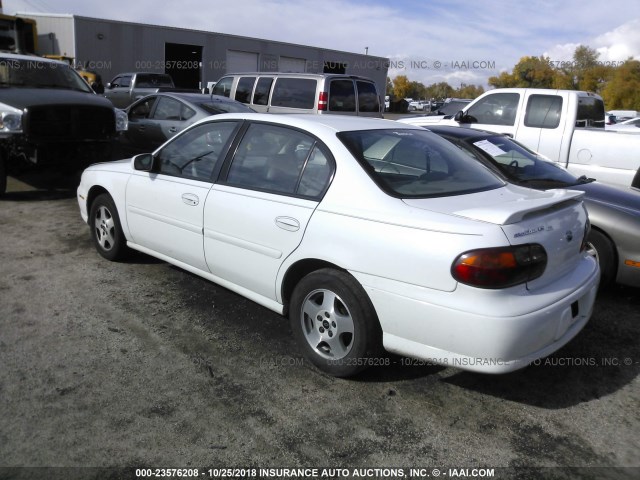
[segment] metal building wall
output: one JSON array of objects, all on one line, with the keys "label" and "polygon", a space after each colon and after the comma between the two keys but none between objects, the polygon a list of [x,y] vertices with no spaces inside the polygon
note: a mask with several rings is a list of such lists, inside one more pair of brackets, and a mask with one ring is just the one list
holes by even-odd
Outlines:
[{"label": "metal building wall", "polygon": [[75,57],[75,45],[74,20],[72,15],[46,14],[23,12],[18,12],[16,16],[31,18],[37,21],[38,41],[37,54],[42,55],[52,54],[55,55],[65,55],[71,57]]},{"label": "metal building wall", "polygon": [[165,72],[165,43],[184,44],[202,46],[202,66],[201,79],[204,85],[210,81],[215,81],[230,71],[227,67],[228,51],[258,53],[258,71],[280,71],[280,57],[284,57],[283,66],[291,59],[305,59],[305,72],[322,73],[326,62],[345,64],[347,74],[361,75],[374,79],[380,92],[385,92],[388,60],[383,57],[371,56],[275,41],[224,34],[85,17],[73,16],[72,29],[66,24],[53,27],[54,15],[39,15],[37,19],[39,29],[43,28],[54,33],[57,37],[66,38],[70,30],[75,34],[74,51],[77,63],[87,69],[97,71],[106,83],[118,73],[136,71]]}]

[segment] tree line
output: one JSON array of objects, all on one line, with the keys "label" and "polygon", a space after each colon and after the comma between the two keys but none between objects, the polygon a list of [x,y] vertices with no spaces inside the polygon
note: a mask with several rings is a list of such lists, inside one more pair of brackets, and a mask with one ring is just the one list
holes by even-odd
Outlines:
[{"label": "tree line", "polygon": [[[600,54],[594,49],[583,45],[576,47],[571,61],[554,61],[544,56],[525,56],[514,66],[511,72],[503,72],[497,76],[493,76],[488,79],[488,85],[497,88],[517,87],[580,90],[594,92],[602,96],[607,109],[640,110],[640,61],[630,58],[624,61],[599,61]],[[462,85],[457,90],[444,81],[426,87],[420,82],[409,81],[405,75],[401,75],[392,80],[387,78],[387,93],[397,98],[431,98],[440,99],[450,97],[475,98],[484,92],[483,86]]]}]

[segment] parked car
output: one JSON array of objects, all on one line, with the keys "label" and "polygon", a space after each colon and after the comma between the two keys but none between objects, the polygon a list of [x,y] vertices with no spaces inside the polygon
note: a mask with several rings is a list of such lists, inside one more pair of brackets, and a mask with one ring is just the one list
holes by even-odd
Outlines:
[{"label": "parked car", "polygon": [[221,96],[192,93],[159,93],[142,98],[127,108],[128,128],[120,138],[121,144],[125,151],[129,153],[140,153],[151,152],[175,135],[190,125],[208,116],[224,113],[249,112],[254,111],[241,103]]},{"label": "parked car", "polygon": [[408,105],[408,111],[422,111],[429,110],[430,108],[430,102],[421,100],[417,100],[419,101],[410,101]]},{"label": "parked car", "polygon": [[95,94],[73,68],[66,63],[39,57],[0,53],[0,155],[0,195],[5,193],[8,174],[15,175],[34,170],[54,169],[70,173],[78,172],[97,160],[107,160],[111,158],[112,143],[119,131],[126,129],[126,115],[121,111],[115,109],[109,101]]},{"label": "parked car", "polygon": [[375,83],[369,78],[354,75],[336,74],[258,72],[230,74],[221,77],[212,90],[212,94],[225,96],[246,104],[258,112],[281,113],[301,113],[351,115],[370,117],[382,117],[383,105]]},{"label": "parked car", "polygon": [[487,164],[501,175],[506,181],[527,187],[542,189],[569,188],[586,192],[584,200],[592,226],[588,240],[594,254],[599,261],[601,270],[601,284],[606,285],[615,282],[640,288],[640,201],[640,193],[630,188],[625,189],[605,185],[585,177],[577,177],[554,163],[542,158],[537,154],[516,141],[504,135],[472,129],[462,129],[458,127],[434,126],[427,128],[462,148],[479,161]]},{"label": "parked car", "polygon": [[386,120],[336,116],[243,114],[211,116],[181,132],[154,153],[139,155],[130,160],[93,165],[84,171],[78,191],[79,208],[99,253],[108,260],[119,260],[129,248],[145,252],[230,289],[274,311],[289,316],[293,333],[310,362],[331,375],[349,376],[371,365],[383,364],[380,348],[427,361],[482,372],[500,373],[515,370],[562,347],[582,329],[591,315],[600,276],[596,260],[586,252],[587,215],[579,192],[567,190],[539,191],[509,184],[445,140],[421,128]]},{"label": "parked car", "polygon": [[606,112],[607,115],[615,116],[616,123],[621,123],[627,120],[632,119],[639,116],[640,114],[638,111],[632,110],[611,110]]},{"label": "parked car", "polygon": [[606,124],[605,128],[608,130],[613,130],[630,132],[639,133],[640,131],[640,117],[634,117],[636,118],[631,118],[624,121],[618,123]]},{"label": "parked car", "polygon": [[110,100],[115,107],[123,109],[128,107],[133,102],[150,94],[156,93],[167,89],[172,90],[176,88],[170,75],[166,74],[141,72],[119,73],[107,84],[103,95]]},{"label": "parked car", "polygon": [[459,126],[508,134],[528,147],[565,167],[577,176],[584,175],[595,178],[600,182],[619,186],[640,188],[640,136],[618,132],[605,132],[605,110],[603,100],[599,95],[582,91],[524,88],[491,89],[470,103],[453,117],[418,117],[404,119],[400,121],[423,126],[437,124]]}]

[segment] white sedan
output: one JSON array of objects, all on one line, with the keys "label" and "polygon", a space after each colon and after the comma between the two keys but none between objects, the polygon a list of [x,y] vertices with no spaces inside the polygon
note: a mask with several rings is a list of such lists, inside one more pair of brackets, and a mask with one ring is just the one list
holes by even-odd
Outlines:
[{"label": "white sedan", "polygon": [[349,376],[371,365],[383,364],[382,349],[425,361],[487,373],[511,372],[561,348],[584,327],[591,315],[599,279],[598,265],[585,251],[584,241],[589,222],[579,192],[567,190],[538,191],[507,184],[448,142],[421,128],[385,120],[338,116],[246,114],[225,114],[205,119],[174,137],[152,154],[141,154],[130,160],[93,165],[84,171],[78,191],[79,208],[100,254],[111,261],[121,259],[131,247],[206,278],[289,318],[292,330],[307,358],[323,371],[336,376]]}]

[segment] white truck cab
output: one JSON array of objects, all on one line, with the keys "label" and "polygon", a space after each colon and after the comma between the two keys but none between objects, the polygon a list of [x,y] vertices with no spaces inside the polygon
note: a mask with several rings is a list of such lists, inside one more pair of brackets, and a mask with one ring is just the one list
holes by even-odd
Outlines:
[{"label": "white truck cab", "polygon": [[466,108],[455,115],[431,119],[427,117],[408,118],[400,121],[425,126],[435,123],[456,125],[507,134],[533,150],[564,166],[575,174],[592,177],[604,183],[640,188],[640,136],[622,131],[604,131],[605,113],[604,102],[599,95],[588,92],[564,90],[520,88],[508,88],[488,91],[469,104]]}]

